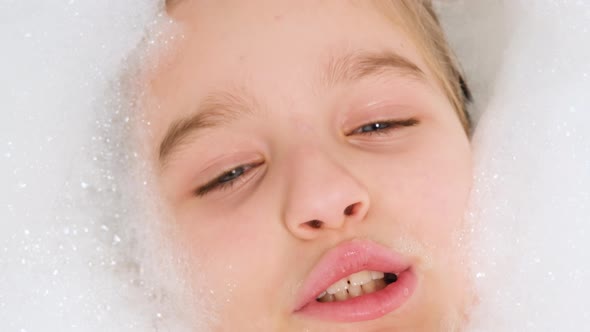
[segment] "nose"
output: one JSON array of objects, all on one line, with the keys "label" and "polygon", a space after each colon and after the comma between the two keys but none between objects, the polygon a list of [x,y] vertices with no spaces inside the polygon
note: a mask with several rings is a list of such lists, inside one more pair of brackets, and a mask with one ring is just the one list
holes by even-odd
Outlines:
[{"label": "nose", "polygon": [[357,181],[353,175],[340,164],[319,151],[306,151],[294,158],[288,167],[290,168],[288,186],[284,211],[284,221],[288,230],[296,237],[305,240],[312,240],[328,230],[336,230],[341,228],[347,223],[355,223],[364,220],[369,208],[369,194],[363,185]]}]

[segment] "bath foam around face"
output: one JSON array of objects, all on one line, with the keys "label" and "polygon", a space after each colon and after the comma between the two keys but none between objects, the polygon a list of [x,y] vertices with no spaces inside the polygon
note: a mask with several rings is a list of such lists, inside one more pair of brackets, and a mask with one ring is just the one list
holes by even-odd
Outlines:
[{"label": "bath foam around face", "polygon": [[60,2],[40,1],[6,1],[0,4],[0,39],[3,43],[0,66],[3,78],[0,85],[0,233],[0,331],[199,331],[198,325],[187,326],[179,314],[181,305],[175,306],[174,298],[182,287],[182,280],[175,278],[171,259],[165,255],[166,245],[159,246],[156,225],[159,215],[151,213],[157,205],[151,196],[149,169],[141,158],[141,151],[132,140],[135,117],[133,100],[122,81],[138,45],[159,45],[157,40],[149,29],[165,19],[162,1],[136,1]]},{"label": "bath foam around face", "polygon": [[478,122],[482,111],[486,109],[494,92],[496,77],[500,71],[504,57],[503,55],[511,40],[515,26],[519,21],[518,13],[510,8],[506,1],[486,0],[475,1],[455,0],[434,0],[434,4],[453,51],[460,60],[461,67],[464,72],[464,76],[473,95],[473,105],[469,105],[469,113],[475,126]]},{"label": "bath foam around face", "polygon": [[504,9],[518,18],[507,49],[503,52],[501,69],[497,75],[489,100],[473,139],[476,163],[476,176],[470,218],[473,225],[473,277],[477,284],[480,304],[472,316],[471,331],[578,331],[590,329],[589,307],[590,249],[588,238],[590,231],[590,87],[590,48],[587,42],[590,38],[590,3],[579,1],[519,1],[503,2]]}]

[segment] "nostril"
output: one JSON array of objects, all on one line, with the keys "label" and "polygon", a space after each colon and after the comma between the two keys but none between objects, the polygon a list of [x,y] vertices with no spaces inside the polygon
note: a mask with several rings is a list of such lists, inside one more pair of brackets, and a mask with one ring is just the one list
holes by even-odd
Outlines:
[{"label": "nostril", "polygon": [[323,223],[322,221],[318,220],[312,220],[306,223],[309,227],[310,227],[314,229],[320,229],[322,227]]},{"label": "nostril", "polygon": [[344,211],[344,214],[347,216],[352,216],[350,215],[354,214],[355,210],[355,205],[357,204],[353,204],[349,205]]}]

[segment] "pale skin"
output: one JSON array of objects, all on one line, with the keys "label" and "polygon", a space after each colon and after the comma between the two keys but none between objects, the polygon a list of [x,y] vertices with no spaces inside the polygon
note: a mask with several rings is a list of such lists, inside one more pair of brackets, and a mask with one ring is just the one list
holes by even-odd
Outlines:
[{"label": "pale skin", "polygon": [[[195,296],[202,296],[195,290],[206,289],[217,317],[211,328],[218,331],[425,331],[460,330],[471,299],[466,287],[467,268],[463,265],[464,254],[458,243],[472,178],[470,142],[457,116],[414,43],[403,31],[368,2],[335,1],[188,1],[171,10],[171,16],[181,24],[183,37],[150,82],[151,98],[147,116],[152,125],[154,156],[163,195],[174,217],[177,247],[195,267],[186,277],[194,281]],[[418,276],[418,287],[407,303],[397,310],[370,321],[343,323],[308,318],[293,311],[295,296],[322,254],[339,244],[355,238],[373,241],[409,256]],[[207,126],[191,131],[161,152],[161,142],[172,125],[200,113],[231,109],[230,119],[207,117]]]}]

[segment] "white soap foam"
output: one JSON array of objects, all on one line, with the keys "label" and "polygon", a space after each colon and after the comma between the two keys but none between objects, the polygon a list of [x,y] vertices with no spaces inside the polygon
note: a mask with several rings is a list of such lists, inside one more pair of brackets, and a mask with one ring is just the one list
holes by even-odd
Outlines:
[{"label": "white soap foam", "polygon": [[1,1],[0,6],[0,73],[0,184],[0,331],[199,331],[201,326],[189,324],[182,308],[190,308],[176,298],[182,290],[182,279],[175,277],[173,260],[157,237],[157,218],[150,194],[150,175],[132,134],[136,119],[133,109],[131,70],[151,43],[160,49],[166,40],[155,31],[165,30],[166,21],[161,0],[117,1],[62,1],[31,0],[27,1]]},{"label": "white soap foam", "polygon": [[[116,154],[111,149],[125,134],[126,114],[114,83],[120,74],[122,60],[137,45],[161,7],[160,1],[55,2],[38,0],[0,2],[0,39],[4,45],[0,58],[0,105],[1,113],[0,130],[0,269],[0,331],[181,331],[190,329],[177,317],[154,280],[140,278],[153,270],[138,254],[138,247],[146,256],[155,253],[136,241],[142,215],[136,208],[146,203],[128,196],[141,174],[128,178],[123,165],[136,165],[132,146],[120,146]],[[474,136],[477,164],[477,177],[472,213],[476,243],[474,275],[481,294],[481,305],[474,314],[473,331],[560,331],[589,329],[588,304],[589,245],[585,244],[590,203],[590,180],[589,51],[587,47],[590,7],[579,1],[520,1],[445,2],[443,10],[457,22],[469,22],[470,30],[457,23],[452,35],[479,104],[485,112]],[[112,276],[112,272],[134,277],[126,282]],[[131,223],[132,227],[121,227],[117,220]]]},{"label": "white soap foam", "polygon": [[[445,18],[464,16],[463,22],[445,22],[455,44],[463,44],[459,49],[460,56],[475,82],[485,82],[474,87],[485,99],[482,116],[473,140],[476,157],[476,180],[470,217],[473,223],[474,272],[481,303],[473,315],[472,331],[581,331],[590,329],[590,286],[587,282],[590,277],[590,122],[590,4],[586,1],[513,0],[507,1],[458,2],[448,1],[440,8],[444,11],[456,5]],[[495,22],[478,21],[486,12],[496,16]],[[485,67],[493,63],[494,70]],[[501,25],[508,21],[507,29]]]}]

